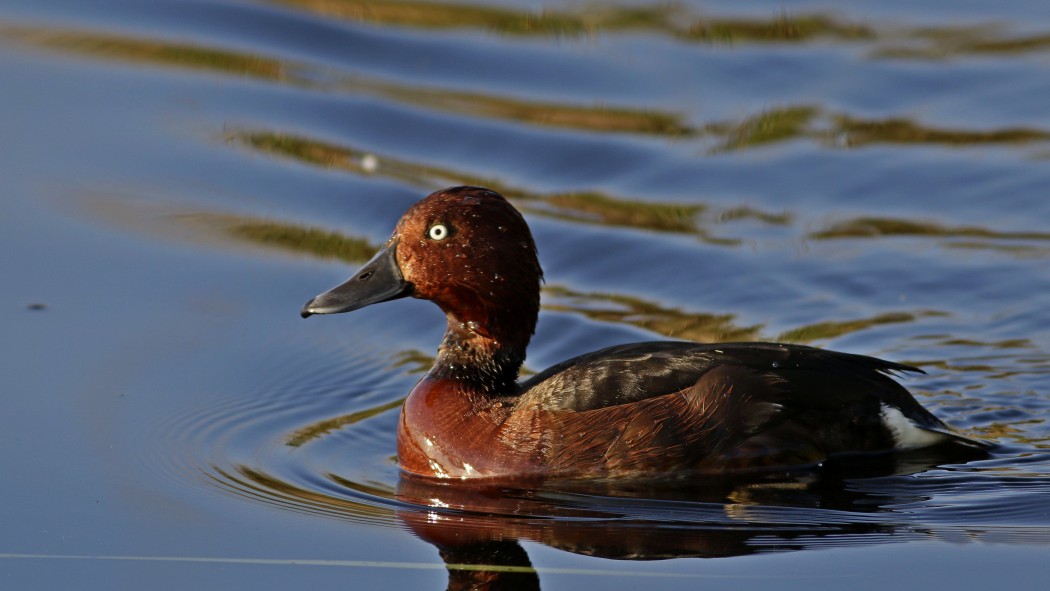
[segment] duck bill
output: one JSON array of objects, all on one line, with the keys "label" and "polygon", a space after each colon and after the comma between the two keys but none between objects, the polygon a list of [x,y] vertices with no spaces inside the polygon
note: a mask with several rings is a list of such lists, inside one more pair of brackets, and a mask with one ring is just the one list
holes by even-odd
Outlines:
[{"label": "duck bill", "polygon": [[314,314],[330,314],[348,312],[373,304],[409,296],[413,291],[413,285],[405,280],[397,264],[396,257],[397,242],[395,241],[381,250],[350,279],[334,288],[315,297],[306,303],[301,311],[301,317],[306,318]]}]

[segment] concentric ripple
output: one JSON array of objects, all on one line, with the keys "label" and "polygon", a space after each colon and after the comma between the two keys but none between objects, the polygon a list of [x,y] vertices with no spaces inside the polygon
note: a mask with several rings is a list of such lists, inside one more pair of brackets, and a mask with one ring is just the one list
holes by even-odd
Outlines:
[{"label": "concentric ripple", "polygon": [[395,362],[365,353],[337,350],[322,356],[306,355],[263,366],[255,383],[240,385],[220,398],[184,414],[166,418],[154,431],[156,457],[145,461],[182,492],[206,490],[282,509],[378,524],[392,524],[397,471],[394,459],[394,430],[401,399],[417,377],[391,367]]}]

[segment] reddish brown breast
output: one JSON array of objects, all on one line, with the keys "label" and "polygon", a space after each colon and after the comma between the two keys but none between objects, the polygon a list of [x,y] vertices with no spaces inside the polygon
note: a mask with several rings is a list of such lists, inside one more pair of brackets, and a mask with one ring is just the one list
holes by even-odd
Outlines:
[{"label": "reddish brown breast", "polygon": [[510,408],[481,394],[465,391],[454,383],[426,376],[411,392],[401,410],[398,431],[398,461],[402,469],[416,475],[440,478],[489,478],[537,475],[542,468],[541,449],[532,432],[543,421],[536,411],[511,414]]}]

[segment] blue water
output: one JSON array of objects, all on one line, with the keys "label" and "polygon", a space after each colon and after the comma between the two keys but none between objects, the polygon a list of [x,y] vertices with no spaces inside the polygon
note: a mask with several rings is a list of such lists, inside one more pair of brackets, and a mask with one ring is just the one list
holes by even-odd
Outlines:
[{"label": "blue water", "polygon": [[[695,588],[701,584],[739,588],[1044,587],[1050,580],[1050,300],[1050,16],[1040,2],[725,3],[468,1],[210,0],[0,1],[0,313],[4,335],[0,342],[0,580],[5,588],[242,587],[467,588],[472,575],[495,577],[508,588]],[[663,338],[718,340],[777,339],[884,357],[926,370],[904,382],[929,409],[960,431],[996,443],[990,459],[950,465],[913,455],[875,474],[855,474],[817,486],[646,488],[475,489],[421,484],[400,477],[394,460],[397,405],[425,369],[445,326],[436,307],[405,299],[342,317],[299,319],[305,299],[347,277],[408,206],[432,190],[461,183],[482,183],[504,192],[527,215],[547,277],[540,323],[525,366],[532,371],[608,344]],[[446,570],[446,563],[488,565],[480,570]]]}]

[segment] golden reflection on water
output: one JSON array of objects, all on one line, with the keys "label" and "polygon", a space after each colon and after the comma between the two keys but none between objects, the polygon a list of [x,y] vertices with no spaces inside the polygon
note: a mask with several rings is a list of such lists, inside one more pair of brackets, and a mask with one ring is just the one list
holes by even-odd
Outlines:
[{"label": "golden reflection on water", "polygon": [[980,145],[1021,145],[1034,142],[1044,142],[1050,139],[1050,132],[1027,128],[1016,128],[994,129],[985,131],[973,130],[954,130],[920,125],[907,119],[898,118],[879,120],[866,120],[844,115],[836,115],[832,118],[835,123],[829,135],[848,147],[852,147],[878,143],[897,144],[917,144],[955,146]]},{"label": "golden reflection on water", "polygon": [[[829,113],[814,105],[791,105],[776,107],[737,120],[696,124],[688,122],[681,114],[650,110],[532,101],[511,97],[395,84],[281,59],[214,48],[84,31],[18,28],[6,27],[3,31],[8,38],[38,47],[90,57],[165,67],[185,68],[226,75],[243,76],[327,92],[364,93],[423,109],[537,126],[605,133],[624,133],[676,138],[688,137],[712,140],[707,154],[742,151],[802,139],[819,142],[826,147],[845,149],[880,143],[952,146],[1000,145],[1019,146],[1050,141],[1050,131],[1026,127],[994,129],[955,129],[925,125],[907,118],[868,119],[843,113]],[[362,165],[338,156],[347,149],[293,136],[268,137],[258,135],[239,138],[253,143],[269,142],[271,151],[295,152],[303,161],[361,171]],[[778,16],[778,23],[807,22],[808,26],[745,26],[748,21],[732,21],[726,30],[753,31],[744,37],[753,42],[758,30],[811,31],[834,29],[823,17],[790,21]],[[443,6],[420,3],[420,10]],[[1021,46],[1043,48],[1044,44],[1032,42]],[[811,34],[799,35],[793,39],[811,38]],[[350,3],[362,9],[365,3]],[[485,12],[501,9],[483,8]]]},{"label": "golden reflection on water", "polygon": [[741,120],[708,124],[704,129],[707,133],[717,136],[719,140],[716,146],[709,151],[714,154],[741,151],[804,137],[820,111],[814,106],[800,105],[772,109]]},{"label": "golden reflection on water", "polygon": [[0,28],[6,38],[40,48],[93,58],[167,67],[173,67],[281,81],[286,79],[286,66],[281,61],[254,55],[212,48],[85,31],[18,27]]},{"label": "golden reflection on water", "polygon": [[[392,508],[378,503],[359,502],[355,499],[296,484],[254,466],[240,465],[232,469],[216,466],[211,467],[215,474],[213,478],[216,484],[234,494],[249,497],[268,504],[281,506],[288,509],[378,525],[387,525],[393,520],[394,512]],[[365,494],[377,494],[388,499],[393,491],[363,483],[349,483],[343,480],[342,485],[352,484],[354,489],[362,489]]]},{"label": "golden reflection on water", "polygon": [[570,13],[548,10],[533,13],[504,8],[469,4],[392,0],[270,0],[271,2],[332,18],[356,21],[379,25],[434,29],[448,29],[484,28],[507,34],[576,35],[588,32],[592,27],[588,18]]},{"label": "golden reflection on water", "polygon": [[331,18],[385,26],[427,29],[480,29],[503,35],[575,37],[622,33],[645,33],[687,43],[738,45],[762,43],[798,44],[814,42],[862,43],[872,47],[871,57],[885,59],[942,59],[970,55],[1022,55],[1047,51],[1050,47],[1050,33],[1014,34],[995,23],[981,25],[904,27],[852,21],[820,13],[794,13],[777,9],[772,16],[733,16],[699,15],[675,3],[641,6],[622,5],[604,6],[589,4],[577,9],[561,10],[550,8],[534,11],[451,2],[423,2],[415,0],[269,0],[275,3]]},{"label": "golden reflection on water", "polygon": [[338,72],[331,68],[320,68],[297,62],[222,49],[84,31],[14,28],[5,28],[4,32],[9,38],[41,48],[101,59],[262,79],[282,84],[328,92],[363,93],[378,96],[386,100],[449,113],[518,122],[538,126],[601,132],[629,133],[673,137],[687,135],[692,132],[677,114],[597,105],[587,106],[540,102],[443,89],[401,85]]},{"label": "golden reflection on water", "polygon": [[361,238],[346,235],[313,227],[303,227],[292,224],[243,217],[239,218],[230,217],[225,229],[231,236],[251,243],[311,256],[322,259],[335,259],[353,263],[361,263],[366,261],[377,251],[378,247]]},{"label": "golden reflection on water", "polygon": [[[753,220],[770,225],[787,226],[794,222],[794,216],[788,212],[773,213],[745,206],[715,211],[711,206],[698,202],[672,203],[627,199],[596,192],[540,194],[473,173],[375,155],[366,151],[288,134],[231,130],[226,132],[227,141],[254,149],[273,156],[292,159],[306,164],[361,174],[380,175],[418,186],[425,190],[433,190],[450,185],[468,184],[485,186],[507,195],[528,213],[574,222],[666,232],[693,234],[706,243],[727,246],[741,245],[741,240],[723,234],[727,223],[743,220]],[[804,237],[809,240],[856,239],[901,236],[943,239],[945,246],[962,249],[984,249],[1023,256],[1050,256],[1050,233],[1038,231],[1001,231],[975,226],[948,227],[935,222],[898,218],[863,216],[829,223],[822,229],[807,232]],[[716,225],[722,234],[712,231]],[[766,131],[756,133],[771,137]]]},{"label": "golden reflection on water", "polygon": [[932,221],[919,221],[901,218],[859,217],[835,223],[822,230],[809,234],[810,238],[816,240],[843,238],[859,238],[893,236],[914,236],[960,238],[984,238],[1002,240],[1037,241],[1050,241],[1050,232],[1021,232],[1015,231],[1003,232],[975,226],[947,227]]},{"label": "golden reflection on water", "polygon": [[[741,240],[718,236],[709,230],[710,225],[745,220],[752,220],[771,225],[787,225],[791,220],[790,214],[765,212],[749,206],[738,206],[715,212],[703,203],[666,203],[644,200],[631,200],[595,192],[581,192],[542,194],[469,172],[402,160],[357,149],[285,134],[229,130],[225,134],[226,141],[245,146],[273,156],[292,159],[305,164],[355,173],[381,176],[413,184],[429,191],[460,184],[484,186],[508,196],[525,212],[576,223],[592,223],[608,226],[693,234],[706,243],[725,245],[739,245]],[[708,224],[700,219],[708,212]]]},{"label": "golden reflection on water", "polygon": [[[496,179],[475,173],[402,160],[361,149],[286,133],[233,129],[223,133],[227,142],[248,147],[273,156],[292,159],[306,164],[366,175],[379,175],[433,189],[454,184],[481,185],[519,199],[546,201],[550,206],[572,209],[582,214],[570,218],[576,221],[586,221],[595,214],[613,225],[627,225],[667,231],[699,232],[694,218],[706,209],[700,204],[662,204],[646,201],[628,201],[593,192],[563,194],[546,198],[525,188],[510,186]],[[705,133],[719,136],[718,143],[708,151],[713,154],[753,149],[777,143],[801,139],[815,140],[829,146],[850,147],[881,143],[908,144],[933,144],[945,146],[990,145],[1023,145],[1050,140],[1050,132],[1017,128],[977,132],[961,130],[953,131],[924,127],[902,120],[860,120],[842,116],[822,117],[816,107],[790,107],[769,111],[741,122],[712,123],[703,128]],[[771,224],[782,225],[791,220],[787,214],[738,209],[734,215],[720,214],[722,220],[748,217]],[[838,122],[830,128],[820,121],[825,120]],[[1026,235],[1041,238],[1045,233],[1030,233]],[[642,219],[643,223],[632,223],[630,219]],[[616,223],[616,218],[627,222]]]},{"label": "golden reflection on water", "polygon": [[1000,231],[977,226],[948,226],[932,221],[923,221],[910,219],[863,216],[831,223],[821,230],[810,232],[807,236],[808,240],[865,239],[876,239],[892,237],[905,237],[934,239],[943,246],[953,249],[996,252],[1018,258],[1042,258],[1050,256],[1050,233],[1038,231]]},{"label": "golden reflection on water", "polygon": [[805,343],[823,339],[831,339],[877,326],[892,324],[916,322],[920,317],[941,316],[948,316],[947,312],[941,312],[933,310],[924,310],[916,312],[898,312],[880,313],[868,318],[839,321],[828,321],[816,323],[789,330],[779,335],[775,340],[781,341]]},{"label": "golden reflection on water", "polygon": [[293,433],[289,436],[286,442],[290,447],[298,447],[309,441],[323,436],[381,413],[398,408],[402,405],[404,397],[390,402],[368,409],[316,422]]},{"label": "golden reflection on water", "polygon": [[593,320],[635,326],[666,337],[704,342],[747,341],[756,339],[762,326],[741,327],[736,325],[732,314],[713,314],[689,312],[663,306],[639,297],[607,293],[582,293],[563,286],[552,285],[544,288],[544,310],[578,314]]}]

